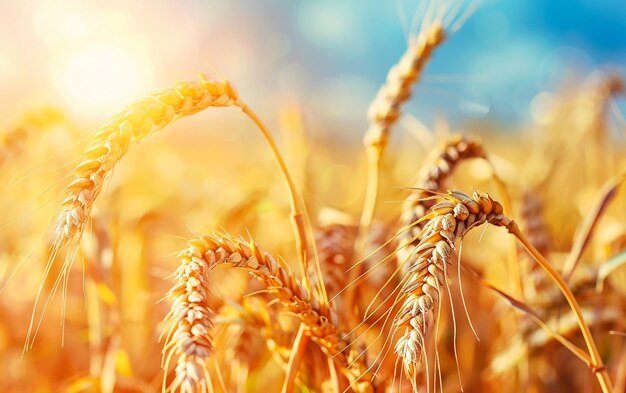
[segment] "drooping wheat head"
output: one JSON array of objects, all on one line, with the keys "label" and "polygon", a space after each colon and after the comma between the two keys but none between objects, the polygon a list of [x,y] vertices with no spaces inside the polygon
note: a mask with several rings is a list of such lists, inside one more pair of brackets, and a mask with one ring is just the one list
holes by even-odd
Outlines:
[{"label": "drooping wheat head", "polygon": [[403,246],[397,251],[398,263],[403,264],[412,252],[414,247],[420,243],[419,233],[422,231],[424,223],[419,221],[435,203],[430,197],[431,191],[444,192],[447,181],[456,169],[463,161],[475,158],[481,158],[486,159],[486,153],[482,144],[478,139],[457,134],[445,141],[441,148],[435,151],[431,159],[421,168],[415,188],[406,199],[402,210],[401,225],[409,229],[401,233],[399,240]]},{"label": "drooping wheat head", "polygon": [[211,317],[213,313],[208,307],[207,299],[209,286],[209,273],[211,269],[220,264],[248,271],[289,311],[295,314],[305,326],[305,332],[335,363],[345,377],[350,381],[353,392],[374,392],[372,377],[365,366],[357,361],[350,364],[346,352],[350,346],[337,327],[335,315],[326,307],[295,278],[288,269],[280,264],[269,254],[261,249],[253,242],[226,235],[210,235],[191,240],[187,249],[180,254],[181,264],[176,273],[177,283],[168,295],[173,301],[172,309],[166,320],[167,328],[164,334],[166,338],[164,350],[164,366],[167,371],[171,358],[177,358],[176,375],[169,389],[179,388],[185,392],[204,392],[210,383],[204,362],[212,349],[209,331],[211,327]]},{"label": "drooping wheat head", "polygon": [[450,192],[446,194],[438,194],[440,201],[431,208],[431,212],[422,218],[427,222],[419,234],[420,243],[415,248],[407,262],[409,275],[401,289],[401,295],[404,299],[403,306],[394,319],[394,328],[405,330],[395,346],[395,352],[401,358],[406,375],[410,378],[415,376],[416,370],[422,358],[430,327],[437,323],[435,312],[441,299],[441,290],[447,286],[448,267],[452,263],[451,259],[457,240],[463,237],[470,229],[487,222],[500,226],[508,226],[512,221],[503,215],[502,205],[484,193],[477,192],[471,197],[459,192]]},{"label": "drooping wheat head", "polygon": [[80,163],[73,171],[73,180],[66,188],[67,197],[62,203],[56,225],[56,236],[53,247],[58,250],[81,236],[95,201],[119,160],[123,157],[131,146],[155,131],[163,128],[177,119],[194,114],[209,107],[217,107],[239,105],[239,98],[233,86],[226,80],[208,80],[202,79],[199,83],[183,82],[172,88],[154,92],[130,105],[97,130],[89,146],[83,155]]}]

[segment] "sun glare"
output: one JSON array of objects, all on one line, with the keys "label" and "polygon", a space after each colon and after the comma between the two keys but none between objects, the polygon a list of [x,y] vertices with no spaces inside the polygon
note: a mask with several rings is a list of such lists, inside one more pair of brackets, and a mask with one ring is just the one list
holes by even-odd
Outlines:
[{"label": "sun glare", "polygon": [[59,61],[54,70],[54,80],[59,96],[70,107],[88,111],[119,105],[149,88],[152,77],[152,68],[146,56],[132,48],[125,48],[119,45],[103,43],[86,46],[70,54]]}]

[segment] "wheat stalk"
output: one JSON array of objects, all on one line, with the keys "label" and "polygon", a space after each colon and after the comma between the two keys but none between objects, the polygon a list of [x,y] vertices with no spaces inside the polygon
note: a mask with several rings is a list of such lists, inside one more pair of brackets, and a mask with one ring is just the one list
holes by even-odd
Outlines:
[{"label": "wheat stalk", "polygon": [[282,266],[269,254],[258,247],[254,242],[227,235],[210,235],[191,240],[187,249],[180,253],[181,264],[175,273],[177,283],[168,295],[173,301],[172,309],[166,320],[167,328],[165,332],[166,341],[164,349],[164,366],[166,371],[172,358],[177,356],[176,376],[170,387],[171,391],[180,388],[182,392],[203,392],[210,384],[204,363],[212,348],[209,332],[212,325],[211,320],[212,313],[207,304],[210,270],[217,265],[221,264],[249,271],[286,309],[298,316],[305,329],[305,333],[313,342],[317,343],[325,354],[332,358],[342,373],[350,382],[353,390],[357,392],[373,392],[372,376],[368,373],[365,365],[357,361],[350,363],[346,353],[349,345],[337,327],[335,315],[296,279],[286,268]]}]

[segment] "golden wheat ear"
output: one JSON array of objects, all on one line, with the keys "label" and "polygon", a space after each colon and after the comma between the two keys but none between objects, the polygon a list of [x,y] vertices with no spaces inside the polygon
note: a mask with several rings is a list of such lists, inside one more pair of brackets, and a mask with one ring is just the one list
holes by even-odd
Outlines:
[{"label": "golden wheat ear", "polygon": [[56,238],[53,246],[57,250],[81,237],[95,201],[100,193],[105,182],[110,177],[113,170],[131,146],[155,131],[163,128],[177,119],[194,114],[209,107],[219,107],[239,105],[240,100],[233,86],[226,80],[203,80],[199,83],[183,82],[173,88],[154,92],[128,106],[95,132],[93,139],[83,155],[80,164],[73,170],[73,180],[66,188],[66,197],[61,206],[56,225]]},{"label": "golden wheat ear", "polygon": [[49,107],[44,107],[37,110],[27,112],[11,129],[6,132],[0,133],[0,169],[4,165],[18,157],[27,150],[30,142],[37,136],[57,126],[68,126],[69,122],[63,111],[57,108]]},{"label": "golden wheat ear", "polygon": [[380,167],[382,158],[389,142],[391,130],[397,122],[401,114],[403,105],[411,98],[413,87],[419,80],[426,66],[432,58],[434,52],[465,20],[469,13],[460,13],[463,6],[464,1],[427,1],[422,3],[415,14],[415,21],[420,20],[419,27],[414,36],[410,37],[407,49],[396,64],[390,68],[385,82],[379,89],[367,112],[369,126],[364,136],[364,141],[368,163],[368,181],[365,200],[360,225],[365,231],[369,226],[374,215],[377,199]]},{"label": "golden wheat ear", "polygon": [[404,303],[394,322],[396,328],[404,328],[404,334],[396,344],[395,351],[402,361],[404,369],[410,379],[414,376],[421,361],[426,337],[432,323],[437,323],[433,310],[439,304],[441,288],[447,287],[447,266],[451,263],[450,258],[456,242],[473,228],[486,223],[504,228],[518,239],[564,295],[577,322],[588,350],[590,361],[588,365],[593,372],[604,392],[611,392],[611,382],[578,302],[563,278],[537,250],[520,230],[516,222],[504,215],[502,205],[484,193],[475,191],[471,197],[459,191],[449,191],[447,195],[435,194],[440,196],[440,202],[433,206],[430,214],[426,216],[429,220],[420,234],[420,243],[416,248],[409,266],[411,276],[402,288]]},{"label": "golden wheat ear", "polygon": [[401,223],[410,229],[401,234],[401,242],[407,245],[398,251],[398,262],[403,263],[412,251],[414,247],[418,245],[420,240],[419,235],[425,225],[425,221],[419,222],[427,213],[429,209],[438,202],[431,197],[433,191],[440,192],[445,191],[448,180],[459,165],[465,161],[476,158],[488,159],[486,152],[481,141],[474,137],[458,135],[454,135],[443,143],[441,147],[434,150],[430,157],[420,170],[417,181],[413,190],[406,199],[403,205]]},{"label": "golden wheat ear", "polygon": [[[191,115],[210,107],[243,106],[235,89],[227,80],[207,80],[202,76],[200,82],[181,82],[172,88],[156,91],[136,101],[117,114],[95,132],[89,145],[83,154],[79,164],[70,175],[73,179],[65,189],[66,198],[62,202],[57,215],[51,254],[42,279],[42,283],[47,280],[53,266],[64,248],[67,252],[62,268],[62,276],[68,276],[75,257],[78,244],[88,222],[95,202],[118,162],[122,159],[131,146],[155,131],[163,128],[179,118]],[[43,290],[43,283],[37,294],[25,345],[26,349],[32,346],[48,301],[44,304],[42,313],[37,322],[36,316]],[[60,275],[56,281],[62,280]]]},{"label": "golden wheat ear", "polygon": [[175,376],[168,389],[189,392],[203,392],[211,383],[206,366],[206,361],[213,347],[210,332],[214,312],[208,306],[210,271],[219,264],[247,271],[254,277],[290,312],[297,316],[304,326],[304,332],[333,362],[350,383],[353,391],[365,393],[374,392],[373,377],[365,365],[358,361],[348,362],[349,343],[337,327],[335,314],[283,266],[271,255],[263,250],[254,242],[224,234],[208,235],[189,241],[188,248],[179,254],[181,262],[175,274],[177,282],[168,295],[172,302],[172,308],[166,319],[165,342],[163,353],[163,362],[166,377],[171,360],[177,359]]},{"label": "golden wheat ear", "polygon": [[440,202],[431,207],[432,213],[425,217],[429,218],[419,235],[420,242],[411,252],[408,262],[408,277],[400,292],[405,301],[394,321],[394,327],[405,331],[395,346],[395,353],[401,358],[405,372],[409,378],[414,376],[421,361],[424,348],[432,326],[437,323],[435,312],[441,300],[441,290],[447,287],[448,266],[452,263],[452,255],[458,241],[472,228],[487,222],[506,227],[511,221],[503,215],[502,206],[486,194],[475,193],[473,198],[458,192],[454,192],[440,196]]}]

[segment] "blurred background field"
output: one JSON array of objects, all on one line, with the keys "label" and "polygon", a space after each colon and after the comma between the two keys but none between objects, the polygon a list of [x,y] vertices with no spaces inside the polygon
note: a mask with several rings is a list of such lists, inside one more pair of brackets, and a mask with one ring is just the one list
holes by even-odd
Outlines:
[{"label": "blurred background field", "polygon": [[[250,1],[76,1],[0,0],[0,255],[0,392],[155,392],[162,381],[160,336],[168,304],[160,301],[171,286],[170,276],[178,263],[174,255],[195,234],[222,228],[235,235],[250,232],[261,246],[291,263],[296,260],[287,196],[274,160],[255,128],[237,109],[211,109],[181,120],[138,144],[119,164],[99,200],[67,287],[67,300],[58,293],[48,307],[34,348],[22,354],[33,304],[48,257],[54,218],[66,187],[93,130],[135,98],[182,80],[196,80],[198,72],[229,80],[272,129],[302,192],[315,228],[326,207],[347,213],[351,224],[357,223],[364,197],[366,173],[362,139],[367,126],[367,110],[388,70],[405,51],[416,2]],[[553,262],[559,266],[573,246],[576,229],[597,201],[600,187],[625,165],[626,129],[623,85],[604,97],[603,83],[614,76],[619,82],[626,74],[626,3],[619,1],[513,1],[484,1],[467,23],[436,52],[391,138],[381,180],[376,222],[394,234],[402,202],[429,152],[454,131],[479,135],[513,197],[512,218],[519,215],[524,187],[549,177],[536,191],[543,200]],[[468,391],[516,391],[526,385],[530,391],[561,391],[597,389],[584,365],[552,343],[549,365],[562,363],[567,370],[544,365],[533,383],[524,385],[508,374],[495,375],[489,364],[514,338],[516,329],[489,322],[501,318],[515,327],[512,309],[470,280],[468,285],[476,294],[469,303],[482,340],[477,343],[465,321],[458,330],[463,356],[459,367]],[[620,188],[583,260],[592,276],[599,265],[624,252],[626,245],[626,190]],[[464,244],[466,261],[500,286],[510,285],[503,262],[507,257],[505,234],[490,228],[483,234],[473,233]],[[501,198],[487,163],[475,159],[462,166],[453,179],[454,189],[487,191]],[[264,356],[246,387],[238,386],[236,376],[226,375],[228,391],[279,391],[283,371]],[[624,338],[599,334],[615,380],[626,379]],[[217,299],[241,299],[247,275],[218,270],[214,289]],[[610,294],[595,305],[612,301],[621,313],[610,329],[625,330],[623,269],[612,276]],[[440,338],[446,391],[459,391],[449,333]],[[220,352],[215,362],[228,364],[232,352]],[[364,291],[363,308],[380,283]],[[53,288],[55,272],[43,286],[45,295]],[[219,343],[233,344],[226,332]]]}]

